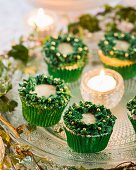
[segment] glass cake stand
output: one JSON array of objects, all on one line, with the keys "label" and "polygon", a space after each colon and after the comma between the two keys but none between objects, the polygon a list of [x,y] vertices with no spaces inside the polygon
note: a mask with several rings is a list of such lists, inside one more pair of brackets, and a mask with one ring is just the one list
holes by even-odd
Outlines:
[{"label": "glass cake stand", "polygon": [[[63,121],[61,120],[58,124],[53,127],[48,128],[38,127],[29,136],[24,133],[21,134],[20,138],[16,138],[13,132],[9,131],[11,136],[14,141],[25,144],[30,145],[34,154],[39,156],[43,158],[47,158],[54,161],[57,165],[74,166],[78,167],[82,166],[86,168],[99,168],[97,167],[106,168],[110,168],[114,167],[118,164],[125,161],[136,161],[136,136],[132,126],[127,116],[126,103],[135,95],[136,89],[136,79],[131,80],[125,81],[125,93],[121,101],[115,108],[111,110],[112,112],[117,118],[112,135],[108,144],[107,148],[101,152],[97,153],[83,154],[75,153],[68,147],[65,134],[63,130]],[[13,89],[8,93],[8,97],[18,102],[18,106],[13,113],[9,112],[3,115],[15,128],[23,124],[27,124],[22,115],[21,103],[19,98],[18,91],[18,84],[23,78],[27,78],[29,75],[24,75],[19,71],[17,70],[14,75],[13,82]],[[72,92],[72,98],[69,104],[70,106],[74,102],[79,102],[82,98],[80,92],[80,81],[72,84],[68,84]],[[37,59],[39,60],[41,65],[40,64],[38,73],[47,73],[47,67],[41,59]],[[93,64],[91,63],[87,65],[84,71],[90,70],[93,67],[97,67],[102,66],[95,61]]]},{"label": "glass cake stand", "polygon": [[[17,139],[11,131],[11,135],[14,140],[18,142],[25,143],[31,146],[34,153],[41,157],[47,157],[53,160],[58,164],[65,165],[79,166],[81,165],[88,168],[107,167],[113,167],[119,163],[125,161],[132,161],[136,160],[136,136],[132,127],[132,126],[127,117],[127,113],[126,106],[127,101],[135,95],[136,87],[136,80],[125,81],[125,93],[123,98],[119,104],[116,108],[112,109],[113,114],[115,114],[118,119],[117,119],[112,136],[106,149],[100,153],[86,154],[79,154],[74,152],[67,146],[66,139],[63,129],[63,124],[62,119],[58,124],[53,127],[49,128],[38,127],[35,131],[31,133],[31,139],[28,138],[25,133],[21,134],[21,138]],[[6,116],[7,120],[14,126],[17,127],[22,124],[26,123],[22,116],[21,105],[17,91],[17,85],[10,94],[12,98],[13,98],[20,103],[13,113],[7,113]],[[70,102],[71,105],[74,102],[78,102],[81,98],[79,87],[79,83],[71,85],[71,88],[73,96]]]}]

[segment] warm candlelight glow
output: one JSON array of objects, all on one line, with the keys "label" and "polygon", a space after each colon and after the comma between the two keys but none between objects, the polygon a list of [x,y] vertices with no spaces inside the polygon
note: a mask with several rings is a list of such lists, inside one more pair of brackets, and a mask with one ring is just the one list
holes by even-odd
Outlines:
[{"label": "warm candlelight glow", "polygon": [[102,92],[106,92],[112,90],[116,87],[116,81],[112,76],[108,75],[105,74],[104,70],[101,70],[99,75],[97,75],[93,77],[90,79],[89,80],[87,84],[89,88],[90,88],[97,91]]},{"label": "warm candlelight glow", "polygon": [[34,27],[37,26],[37,27],[40,31],[44,31],[44,30],[48,29],[48,27],[52,25],[54,22],[53,18],[45,13],[43,9],[41,8],[39,8],[36,14],[32,16],[28,19],[28,24]]},{"label": "warm candlelight glow", "polygon": [[80,88],[82,97],[85,101],[90,101],[96,104],[101,104],[108,108],[113,108],[118,104],[122,97],[124,92],[124,83],[123,79],[119,73],[113,70],[109,69],[105,69],[97,68],[98,69],[91,70],[88,72],[87,72],[82,76]]}]

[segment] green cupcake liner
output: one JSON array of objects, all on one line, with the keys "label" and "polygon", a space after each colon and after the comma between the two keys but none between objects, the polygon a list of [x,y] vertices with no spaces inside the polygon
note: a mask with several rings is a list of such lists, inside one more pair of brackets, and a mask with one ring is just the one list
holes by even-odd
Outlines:
[{"label": "green cupcake liner", "polygon": [[106,134],[94,136],[89,136],[91,137],[79,135],[73,133],[66,128],[64,127],[66,134],[67,138],[67,142],[70,148],[74,151],[80,153],[94,153],[99,152],[105,149],[108,144],[111,134]]},{"label": "green cupcake liner", "polygon": [[71,83],[69,82],[73,82],[79,79],[83,70],[84,66],[77,68],[78,69],[69,70],[57,68],[55,68],[50,65],[48,65],[48,73],[54,77],[54,78],[58,78],[62,79],[66,82]]},{"label": "green cupcake liner", "polygon": [[136,120],[135,120],[129,116],[128,117],[136,133]]},{"label": "green cupcake liner", "polygon": [[26,121],[27,121],[31,124],[44,127],[48,127],[52,126],[56,124],[60,121],[62,113],[65,107],[55,108],[51,108],[43,109],[32,106],[27,105],[23,100],[22,103],[22,109],[23,115]]},{"label": "green cupcake liner", "polygon": [[121,67],[117,67],[111,66],[104,64],[104,67],[112,69],[120,73],[125,80],[130,79],[136,76],[136,64],[134,64],[129,66]]}]

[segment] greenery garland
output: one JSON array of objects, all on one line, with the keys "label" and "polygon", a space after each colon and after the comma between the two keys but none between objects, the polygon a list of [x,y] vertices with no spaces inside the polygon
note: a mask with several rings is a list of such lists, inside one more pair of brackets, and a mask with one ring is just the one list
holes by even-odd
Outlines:
[{"label": "greenery garland", "polygon": [[[35,77],[29,77],[29,79],[27,80],[23,80],[23,83],[21,84],[20,85],[19,93],[20,95],[23,99],[28,105],[37,107],[43,109],[41,108],[45,109],[50,107],[54,108],[54,107],[58,108],[57,107],[65,106],[70,99],[70,92],[68,88],[64,83],[63,80],[57,79],[59,78],[54,78],[54,80],[52,76],[46,76],[42,74]],[[54,85],[56,88],[56,93],[55,95],[51,95],[47,98],[43,96],[42,97],[38,97],[36,93],[33,93],[31,92],[35,90],[35,85],[45,84]]]},{"label": "greenery garland", "polygon": [[[105,5],[103,11],[97,13],[95,16],[91,14],[84,14],[80,16],[79,17],[78,21],[71,23],[68,26],[68,30],[69,32],[75,34],[80,34],[78,35],[82,36],[84,30],[87,30],[92,33],[99,31],[104,29],[105,32],[114,31],[122,31],[118,26],[121,22],[131,23],[131,24],[133,27],[130,31],[130,32],[135,34],[136,32],[136,19],[135,21],[136,15],[136,9],[132,7],[127,7],[119,5],[113,7],[109,5]],[[105,24],[105,28],[102,28],[101,24],[101,22],[103,26],[105,20],[107,20],[107,22]]]},{"label": "greenery garland", "polygon": [[[74,104],[70,107],[69,108],[65,113],[64,118],[64,122],[67,128],[68,128],[77,134],[82,135],[97,135],[106,133],[110,133],[112,132],[114,123],[115,123],[116,117],[113,115],[112,114],[110,110],[105,108],[103,105],[97,105],[93,104],[90,102],[84,102],[80,101],[79,106],[78,104]],[[90,113],[94,115],[96,119],[96,123],[94,124],[86,124],[83,122],[81,120],[83,116],[82,115],[86,113]]]},{"label": "greenery garland", "polygon": [[[131,34],[130,33],[114,32],[110,32],[106,34],[105,35],[105,39],[101,41],[100,40],[99,46],[102,51],[104,54],[104,55],[108,56],[112,58],[116,58],[121,60],[125,60],[127,59],[135,62],[136,60],[136,38],[135,36],[131,36]],[[128,42],[130,44],[128,48],[128,50],[124,50],[116,49],[116,41],[119,40],[120,40]]]},{"label": "greenery garland", "polygon": [[[45,59],[48,64],[55,66],[61,66],[59,67],[66,65],[77,63],[79,61],[86,62],[88,52],[88,48],[80,39],[70,35],[71,34],[67,34],[65,35],[60,35],[56,38],[50,37],[49,40],[46,41],[44,45],[43,50],[45,54]],[[73,48],[73,52],[66,55],[62,54],[58,49],[58,46],[62,43],[69,43]]]},{"label": "greenery garland", "polygon": [[131,113],[132,115],[136,115],[136,95],[134,98],[130,100],[127,104],[127,108]]}]

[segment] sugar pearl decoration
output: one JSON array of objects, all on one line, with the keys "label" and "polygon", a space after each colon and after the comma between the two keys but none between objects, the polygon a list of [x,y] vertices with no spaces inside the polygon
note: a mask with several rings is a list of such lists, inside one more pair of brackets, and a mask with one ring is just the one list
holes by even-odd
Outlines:
[{"label": "sugar pearl decoration", "polygon": [[127,53],[125,53],[125,57],[128,57],[130,55]]},{"label": "sugar pearl decoration", "polygon": [[122,39],[125,35],[123,34],[121,34]]},{"label": "sugar pearl decoration", "polygon": [[70,37],[67,37],[67,41],[70,41]]},{"label": "sugar pearl decoration", "polygon": [[98,127],[98,130],[101,130],[101,127]]},{"label": "sugar pearl decoration", "polygon": [[116,47],[113,47],[113,50],[116,50]]},{"label": "sugar pearl decoration", "polygon": [[51,98],[48,98],[48,102],[51,102]]},{"label": "sugar pearl decoration", "polygon": [[110,43],[108,41],[104,41],[104,44],[107,45]]},{"label": "sugar pearl decoration", "polygon": [[53,42],[50,43],[53,45],[57,44],[53,41]]},{"label": "sugar pearl decoration", "polygon": [[68,56],[64,54],[63,53],[63,57],[66,58]]},{"label": "sugar pearl decoration", "polygon": [[53,46],[51,46],[51,50],[55,50],[55,47]]},{"label": "sugar pearl decoration", "polygon": [[101,112],[100,108],[97,108],[98,113],[100,110]]},{"label": "sugar pearl decoration", "polygon": [[83,47],[85,48],[83,49],[87,51],[89,49],[87,47]]},{"label": "sugar pearl decoration", "polygon": [[59,58],[60,54],[60,53],[56,53],[56,54]]},{"label": "sugar pearl decoration", "polygon": [[86,128],[83,128],[84,131],[86,131]]},{"label": "sugar pearl decoration", "polygon": [[73,40],[76,42],[80,41],[76,38]]},{"label": "sugar pearl decoration", "polygon": [[81,46],[80,48],[79,46],[78,51],[80,51],[81,53],[82,49]]},{"label": "sugar pearl decoration", "polygon": [[77,59],[80,59],[80,55],[77,55]]},{"label": "sugar pearl decoration", "polygon": [[114,33],[114,36],[118,36],[118,33]]},{"label": "sugar pearl decoration", "polygon": [[112,51],[110,51],[110,55],[114,55],[114,52]]}]

